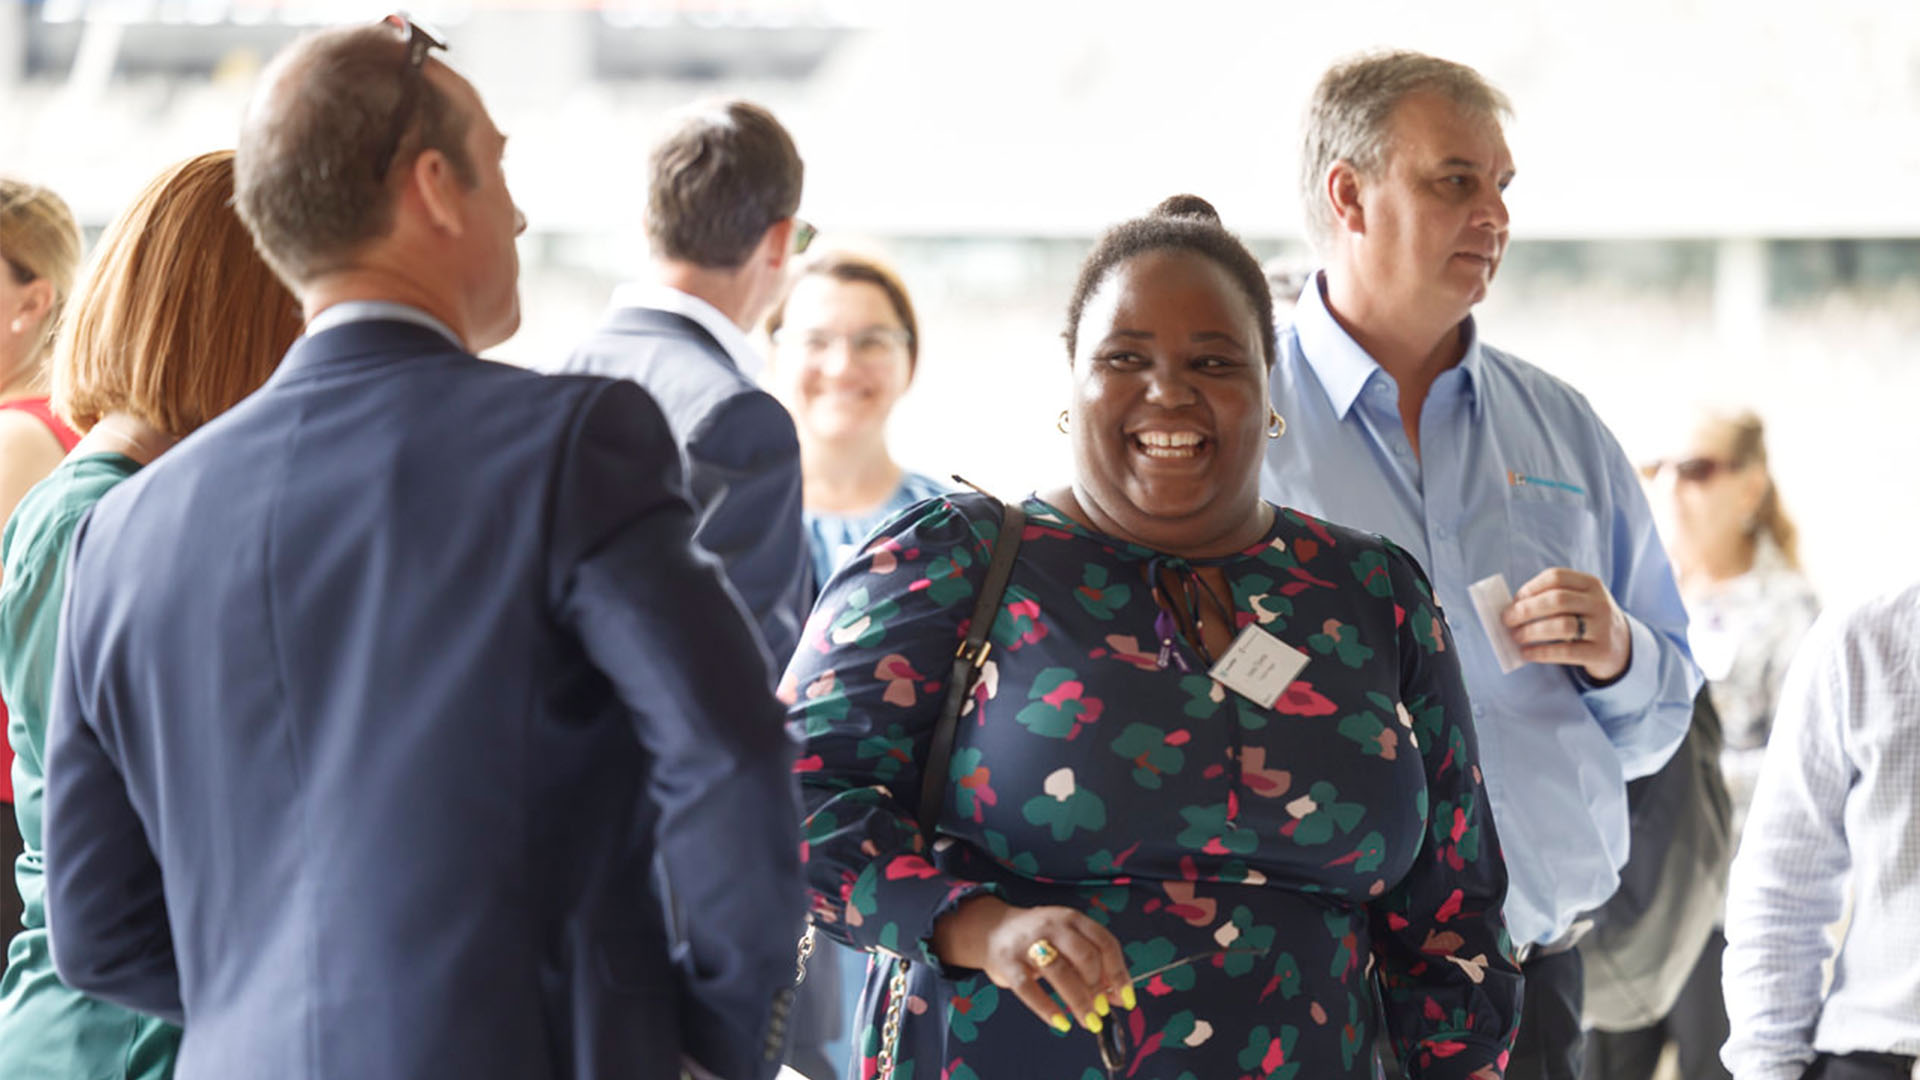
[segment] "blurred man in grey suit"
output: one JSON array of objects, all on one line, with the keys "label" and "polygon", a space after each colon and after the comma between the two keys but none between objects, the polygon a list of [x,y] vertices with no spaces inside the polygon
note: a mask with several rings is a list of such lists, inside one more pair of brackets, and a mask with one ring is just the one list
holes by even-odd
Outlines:
[{"label": "blurred man in grey suit", "polygon": [[652,258],[649,280],[619,286],[606,319],[560,369],[628,378],[645,387],[662,407],[686,460],[689,487],[701,517],[695,538],[722,561],[729,579],[760,627],[777,675],[791,655],[812,602],[796,434],[786,410],[754,382],[764,361],[746,337],[782,292],[789,257],[804,249],[813,229],[795,217],[802,191],[803,164],[788,133],[767,110],[740,100],[697,105],[651,151],[646,223]]},{"label": "blurred man in grey suit", "polygon": [[[777,677],[794,651],[814,597],[803,517],[799,448],[793,424],[784,407],[755,382],[764,361],[747,337],[783,291],[790,259],[805,249],[813,229],[797,218],[804,167],[788,132],[770,112],[747,101],[699,103],[685,112],[650,152],[646,220],[652,262],[647,280],[619,285],[604,320],[559,369],[628,378],[646,388],[663,409],[685,459],[689,489],[699,514],[696,541],[721,560],[728,578],[757,623]],[[837,964],[814,963],[801,993],[790,1061],[809,1076],[827,1077],[841,1070],[821,1052],[846,1026]]]}]

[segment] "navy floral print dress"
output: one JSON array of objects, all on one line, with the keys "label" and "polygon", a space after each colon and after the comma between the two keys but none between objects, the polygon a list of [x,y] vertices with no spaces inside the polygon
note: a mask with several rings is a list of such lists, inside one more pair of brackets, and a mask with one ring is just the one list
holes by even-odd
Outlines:
[{"label": "navy floral print dress", "polygon": [[[1235,557],[1192,562],[1091,532],[1033,497],[1022,548],[990,636],[993,651],[959,725],[937,841],[925,851],[914,820],[923,761],[1001,518],[997,502],[966,493],[925,501],[881,529],[823,591],[782,687],[798,735],[813,918],[824,934],[877,953],[868,968],[850,1076],[874,1076],[889,979],[900,956],[910,961],[898,1080],[1100,1080],[1108,1075],[1089,1032],[1056,1033],[978,971],[943,968],[929,950],[933,922],[967,896],[989,891],[1018,906],[1072,905],[1112,930],[1136,977],[1195,954],[1211,954],[1138,983],[1138,1011],[1114,1010],[1132,1051],[1123,1074],[1143,1080],[1371,1077],[1377,976],[1394,1045],[1413,1079],[1500,1074],[1517,1020],[1520,982],[1500,913],[1506,887],[1452,640],[1417,564],[1389,542],[1281,509],[1266,540]],[[1257,624],[1311,658],[1274,708],[1260,707],[1211,680],[1200,652],[1168,627],[1149,582],[1154,574],[1192,575],[1196,563],[1224,571],[1238,625]]]}]

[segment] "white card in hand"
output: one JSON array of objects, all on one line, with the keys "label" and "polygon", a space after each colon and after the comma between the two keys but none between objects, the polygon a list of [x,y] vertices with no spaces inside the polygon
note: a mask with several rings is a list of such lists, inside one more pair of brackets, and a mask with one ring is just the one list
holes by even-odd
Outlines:
[{"label": "white card in hand", "polygon": [[1212,678],[1234,692],[1263,707],[1272,708],[1277,704],[1286,688],[1310,660],[1307,655],[1291,647],[1256,625],[1248,625],[1208,672]]},{"label": "white card in hand", "polygon": [[1502,574],[1496,574],[1468,586],[1468,593],[1490,643],[1503,674],[1510,673],[1526,663],[1502,618],[1503,613],[1512,603],[1511,591]]}]

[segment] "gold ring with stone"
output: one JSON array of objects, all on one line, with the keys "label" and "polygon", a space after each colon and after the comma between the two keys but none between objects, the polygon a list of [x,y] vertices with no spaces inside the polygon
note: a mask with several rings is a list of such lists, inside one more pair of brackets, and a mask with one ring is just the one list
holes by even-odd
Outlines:
[{"label": "gold ring with stone", "polygon": [[1043,938],[1034,941],[1027,949],[1027,956],[1034,967],[1043,969],[1055,961],[1058,957],[1058,950],[1047,940]]}]

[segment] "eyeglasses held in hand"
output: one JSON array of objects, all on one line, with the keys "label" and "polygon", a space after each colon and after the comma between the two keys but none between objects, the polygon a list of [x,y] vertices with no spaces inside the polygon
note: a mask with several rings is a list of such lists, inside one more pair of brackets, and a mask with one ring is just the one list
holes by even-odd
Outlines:
[{"label": "eyeglasses held in hand", "polygon": [[1732,462],[1706,457],[1694,457],[1680,460],[1658,459],[1641,464],[1637,469],[1644,479],[1653,480],[1666,468],[1672,468],[1680,481],[1691,483],[1705,483],[1721,472],[1733,472],[1738,466]]},{"label": "eyeglasses held in hand", "polygon": [[[1127,1024],[1117,1012],[1095,1036],[1102,1064],[1109,1080],[1115,1080],[1126,1075],[1131,1051],[1126,1031]],[[1234,955],[1263,956],[1270,952],[1268,948],[1241,947],[1220,949],[1193,954],[1131,977],[1131,982],[1136,985],[1146,982],[1166,972],[1202,961]]]},{"label": "eyeglasses held in hand", "polygon": [[386,16],[381,22],[396,28],[405,36],[407,45],[401,77],[401,89],[388,140],[375,166],[374,177],[377,183],[384,183],[397,154],[415,110],[425,76],[423,70],[428,54],[435,49],[445,51],[447,46],[440,36],[430,31],[404,14],[397,13]]}]

